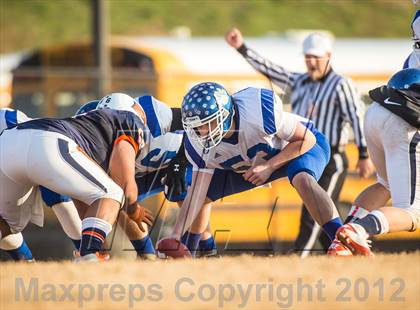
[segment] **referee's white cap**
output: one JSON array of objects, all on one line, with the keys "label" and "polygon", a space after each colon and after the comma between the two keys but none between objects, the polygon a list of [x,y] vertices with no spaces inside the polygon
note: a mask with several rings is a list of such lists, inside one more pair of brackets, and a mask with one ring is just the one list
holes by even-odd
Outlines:
[{"label": "referee's white cap", "polygon": [[326,54],[331,52],[332,48],[332,42],[329,36],[326,35],[322,33],[313,33],[308,36],[307,36],[303,42],[303,54],[306,55],[312,55],[320,57],[325,56]]}]

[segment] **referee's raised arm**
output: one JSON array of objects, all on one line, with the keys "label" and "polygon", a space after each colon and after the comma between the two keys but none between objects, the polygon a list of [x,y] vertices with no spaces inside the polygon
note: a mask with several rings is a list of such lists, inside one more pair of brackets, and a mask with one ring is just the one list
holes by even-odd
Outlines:
[{"label": "referee's raised arm", "polygon": [[281,66],[275,64],[267,59],[263,57],[253,50],[245,45],[242,34],[239,29],[233,28],[226,33],[225,38],[226,42],[232,47],[236,49],[247,61],[253,68],[261,73],[271,80],[275,85],[279,87],[284,91],[291,89],[294,85],[298,77],[302,75],[301,73],[292,72],[287,70]]}]

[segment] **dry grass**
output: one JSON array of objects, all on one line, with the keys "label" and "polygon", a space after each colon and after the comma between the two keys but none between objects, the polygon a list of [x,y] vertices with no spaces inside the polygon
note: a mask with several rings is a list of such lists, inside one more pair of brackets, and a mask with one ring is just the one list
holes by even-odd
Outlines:
[{"label": "dry grass", "polygon": [[[117,309],[130,308],[155,309],[234,309],[238,308],[255,309],[283,308],[304,309],[419,309],[420,252],[408,254],[378,255],[373,259],[364,258],[336,259],[325,257],[313,257],[303,260],[297,257],[258,257],[244,256],[205,260],[196,260],[145,262],[117,260],[101,264],[88,264],[78,265],[67,261],[61,262],[44,262],[31,265],[25,264],[4,263],[0,265],[0,309]],[[28,301],[23,301],[22,290],[18,288],[20,279],[27,290],[29,286],[31,278],[36,279],[39,292],[38,301],[32,295]],[[342,296],[351,300],[337,300],[340,292],[344,290],[346,279],[350,280],[350,289]],[[177,283],[181,283],[180,288],[181,297],[186,298],[195,294],[190,301],[182,301],[176,294]],[[63,285],[71,292],[62,302]],[[392,298],[401,283],[405,284],[401,292]],[[306,289],[298,289],[302,284],[306,284]],[[322,284],[320,291],[315,286]],[[368,293],[364,295],[366,288]]]}]

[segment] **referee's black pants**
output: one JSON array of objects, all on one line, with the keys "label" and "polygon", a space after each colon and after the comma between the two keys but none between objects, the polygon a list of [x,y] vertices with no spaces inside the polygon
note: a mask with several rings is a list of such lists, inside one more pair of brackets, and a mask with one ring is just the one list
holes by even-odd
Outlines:
[{"label": "referee's black pants", "polygon": [[[304,205],[303,204],[300,220],[300,226],[299,233],[294,245],[296,254],[297,253],[303,257],[307,256],[311,251],[315,252],[324,253],[328,248],[331,242],[320,226],[316,223],[314,221]],[[335,205],[337,206],[339,196],[342,189],[348,168],[348,160],[346,154],[343,152],[338,152],[333,150],[331,154],[331,158],[318,182],[321,187],[327,192],[332,199]],[[313,248],[317,240],[321,243],[321,248]]]}]

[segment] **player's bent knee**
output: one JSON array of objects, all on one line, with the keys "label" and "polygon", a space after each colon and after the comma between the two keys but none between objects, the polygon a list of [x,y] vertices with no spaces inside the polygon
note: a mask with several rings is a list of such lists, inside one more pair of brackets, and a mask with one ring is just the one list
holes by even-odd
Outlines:
[{"label": "player's bent knee", "polygon": [[0,249],[5,250],[11,250],[16,249],[21,246],[23,241],[23,237],[21,233],[18,233],[14,234],[10,234],[2,239],[0,241]]},{"label": "player's bent knee", "polygon": [[412,220],[412,228],[408,231],[412,232],[419,228],[420,228],[420,210],[412,207],[409,208],[405,209],[404,209],[410,216]]},{"label": "player's bent knee", "polygon": [[103,197],[99,197],[99,199],[110,199],[115,200],[118,204],[119,202],[120,206],[121,208],[124,201],[124,192],[122,188],[115,183],[111,184],[113,185],[108,186],[107,191],[108,192],[101,196]]},{"label": "player's bent knee", "polygon": [[291,184],[299,191],[307,191],[313,188],[313,186],[317,183],[314,177],[310,174],[306,172],[298,172],[293,178]]}]

